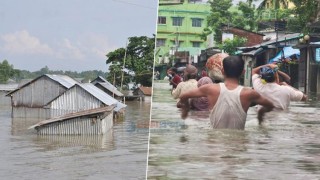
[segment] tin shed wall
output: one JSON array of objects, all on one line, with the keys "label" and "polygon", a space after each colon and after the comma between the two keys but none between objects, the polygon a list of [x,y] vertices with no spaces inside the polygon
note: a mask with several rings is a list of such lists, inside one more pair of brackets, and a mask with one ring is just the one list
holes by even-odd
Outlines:
[{"label": "tin shed wall", "polygon": [[101,101],[87,92],[81,88],[80,89],[77,85],[64,93],[56,99],[50,103],[51,115],[53,117],[62,115],[83,110],[86,110],[98,108],[104,106]]},{"label": "tin shed wall", "polygon": [[13,107],[12,110],[12,117],[15,118],[27,118],[39,119],[39,121],[38,122],[43,120],[51,118],[50,113],[50,109],[38,108],[19,107]]},{"label": "tin shed wall", "polygon": [[101,120],[96,118],[97,117],[81,117],[68,120],[60,121],[53,123],[41,126],[37,128],[37,131],[39,135],[91,135],[104,134],[110,130],[112,128],[113,124],[113,113],[109,113],[105,118]]},{"label": "tin shed wall", "polygon": [[54,81],[45,76],[43,76],[43,77],[35,81],[21,89],[17,91],[12,94],[12,105],[15,106],[36,107],[42,107],[52,100],[57,97],[61,94],[66,91],[66,88]]}]

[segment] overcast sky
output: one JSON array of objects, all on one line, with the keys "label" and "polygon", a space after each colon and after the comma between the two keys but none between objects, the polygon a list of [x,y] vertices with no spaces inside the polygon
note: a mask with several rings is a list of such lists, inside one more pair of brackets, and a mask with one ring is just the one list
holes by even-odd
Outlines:
[{"label": "overcast sky", "polygon": [[[49,0],[0,0],[0,61],[6,59],[18,69],[22,69],[31,71],[35,71],[47,66],[52,70],[69,70],[73,71],[96,70],[108,71],[105,62],[107,53],[113,50],[121,47],[125,47],[127,38],[133,36],[147,36],[152,37],[156,30],[157,12],[157,0]],[[233,0],[233,3],[237,3],[241,0]]]},{"label": "overcast sky", "polygon": [[107,52],[125,46],[127,38],[133,36],[147,36],[152,37],[156,30],[157,0],[50,0],[0,0],[0,61],[6,59],[18,69],[23,69],[31,71],[35,71],[47,66],[52,70],[69,70],[73,71],[96,70],[101,70],[106,71],[107,67],[105,63]]}]

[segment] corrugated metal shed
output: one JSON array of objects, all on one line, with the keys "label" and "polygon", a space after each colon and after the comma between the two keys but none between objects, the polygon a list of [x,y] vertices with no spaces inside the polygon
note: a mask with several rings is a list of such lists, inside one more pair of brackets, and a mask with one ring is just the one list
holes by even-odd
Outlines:
[{"label": "corrugated metal shed", "polygon": [[109,93],[109,95],[112,95],[113,94],[119,97],[121,97],[124,95],[119,91],[118,91],[116,87],[101,76],[99,76],[95,79],[91,82],[91,83],[105,91],[108,91]]},{"label": "corrugated metal shed", "polygon": [[[66,114],[83,110],[86,110],[93,109],[105,106],[117,105],[118,101],[90,83],[85,83],[87,84],[76,84],[58,97],[53,100],[46,105],[46,107],[51,109],[51,117],[60,116]],[[116,108],[117,110],[123,108],[120,103],[119,105],[120,106]]]},{"label": "corrugated metal shed", "polygon": [[97,86],[99,85],[109,91],[111,92],[109,93],[114,93],[116,96],[121,97],[124,95],[119,91],[118,92],[117,88],[110,83],[109,82],[105,82],[103,83],[99,82],[94,85]]},{"label": "corrugated metal shed", "polygon": [[116,104],[118,101],[101,90],[93,85],[94,84],[88,83],[84,83],[86,84],[76,84],[78,85],[84,89],[92,95],[101,101],[105,104],[110,106],[111,105]]},{"label": "corrugated metal shed", "polygon": [[20,86],[20,87],[13,91],[8,94],[9,95],[14,93],[38,80],[44,77],[47,77],[52,80],[60,84],[66,88],[67,88],[67,89],[71,87],[78,82],[73,79],[67,76],[63,75],[52,75],[46,74],[41,76],[40,76]]},{"label": "corrugated metal shed", "polygon": [[118,101],[114,110],[116,112],[117,112],[126,107],[127,105],[124,104]]},{"label": "corrugated metal shed", "polygon": [[57,135],[77,135],[88,134],[92,135],[97,134],[104,134],[113,127],[113,118],[112,111],[115,106],[109,106],[105,107],[87,110],[82,111],[74,113],[70,113],[65,115],[42,121],[30,127],[29,129],[35,128],[39,134],[44,135],[56,134]]}]

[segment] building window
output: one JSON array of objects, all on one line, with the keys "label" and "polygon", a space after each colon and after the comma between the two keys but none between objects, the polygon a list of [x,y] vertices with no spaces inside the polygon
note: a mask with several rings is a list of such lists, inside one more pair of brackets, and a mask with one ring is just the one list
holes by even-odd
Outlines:
[{"label": "building window", "polygon": [[183,41],[172,40],[173,46],[176,47],[180,47],[183,42]]},{"label": "building window", "polygon": [[183,17],[172,17],[172,21],[173,19],[172,24],[174,26],[182,26],[182,23]]},{"label": "building window", "polygon": [[200,47],[201,46],[201,42],[192,42],[192,47]]},{"label": "building window", "polygon": [[200,18],[192,18],[192,27],[201,27],[202,25],[202,19]]},{"label": "building window", "polygon": [[166,17],[162,16],[159,16],[158,19],[158,24],[166,24]]},{"label": "building window", "polygon": [[157,47],[164,46],[165,46],[165,39],[157,39],[156,45]]}]

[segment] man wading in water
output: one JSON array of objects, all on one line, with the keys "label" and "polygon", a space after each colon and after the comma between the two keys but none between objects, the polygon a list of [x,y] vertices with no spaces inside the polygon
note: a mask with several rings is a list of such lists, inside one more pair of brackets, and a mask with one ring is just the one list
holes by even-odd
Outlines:
[{"label": "man wading in water", "polygon": [[246,118],[248,109],[252,103],[259,104],[263,106],[258,112],[258,116],[259,124],[263,121],[263,117],[265,113],[271,111],[274,107],[272,103],[263,97],[253,89],[244,87],[239,85],[239,79],[243,72],[244,74],[244,61],[238,56],[228,56],[223,61],[223,67],[222,71],[225,80],[224,83],[214,84],[208,84],[201,87],[184,93],[180,95],[180,104],[182,112],[181,116],[184,120],[187,116],[190,108],[189,103],[189,98],[202,97],[208,97],[209,109],[211,109],[210,116],[210,120],[213,128],[222,129],[239,129],[243,130],[245,126]]}]

